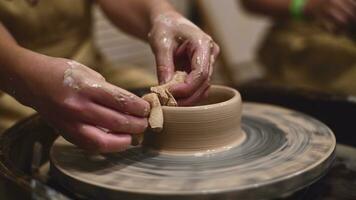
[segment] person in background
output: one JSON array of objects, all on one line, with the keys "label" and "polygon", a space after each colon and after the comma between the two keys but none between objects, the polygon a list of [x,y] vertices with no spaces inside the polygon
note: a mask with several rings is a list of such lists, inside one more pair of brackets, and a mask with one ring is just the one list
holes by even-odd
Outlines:
[{"label": "person in background", "polygon": [[[189,72],[185,82],[173,86],[169,89],[181,105],[191,105],[198,101],[206,95],[213,68],[213,63],[219,52],[219,47],[208,35],[180,14],[166,0],[99,0],[95,1],[83,0],[55,0],[51,1],[41,0],[11,0],[9,1],[0,1],[0,91],[0,120],[0,132],[7,128],[18,119],[28,116],[32,111],[20,106],[13,98],[25,105],[33,108],[68,140],[86,150],[100,152],[114,152],[126,149],[131,144],[131,135],[143,132],[147,126],[147,119],[150,109],[149,105],[146,101],[122,88],[127,86],[114,85],[109,82],[120,83],[120,80],[104,77],[99,73],[104,71],[107,64],[93,44],[92,23],[92,5],[97,3],[113,24],[124,31],[145,41],[149,42],[156,59],[158,80],[161,85],[170,80],[176,70],[184,70]],[[137,74],[133,82],[145,82],[145,75]],[[111,70],[107,75],[125,79],[124,74],[117,74]],[[183,62],[184,66],[175,64]]]},{"label": "person in background", "polygon": [[356,4],[356,0],[241,0],[244,7],[249,11],[271,17],[274,21],[274,25],[270,29],[263,42],[258,52],[258,59],[265,68],[267,77],[271,81],[275,84],[282,86],[299,87],[319,91],[331,93],[356,94]]}]

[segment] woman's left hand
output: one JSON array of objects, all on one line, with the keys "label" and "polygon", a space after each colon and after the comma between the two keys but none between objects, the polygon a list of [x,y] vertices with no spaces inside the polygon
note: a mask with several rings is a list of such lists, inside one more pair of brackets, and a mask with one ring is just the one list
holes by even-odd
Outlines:
[{"label": "woman's left hand", "polygon": [[169,90],[177,100],[180,106],[192,105],[207,95],[207,91],[210,85],[210,81],[213,71],[213,67],[220,50],[218,45],[212,40],[212,38],[191,22],[176,12],[171,11],[166,13],[161,13],[153,18],[152,28],[148,35],[148,40],[155,55],[157,67],[157,73],[160,84],[164,84],[173,78],[174,72],[178,70],[182,71],[186,71],[188,75],[184,83],[176,84],[169,88]]}]

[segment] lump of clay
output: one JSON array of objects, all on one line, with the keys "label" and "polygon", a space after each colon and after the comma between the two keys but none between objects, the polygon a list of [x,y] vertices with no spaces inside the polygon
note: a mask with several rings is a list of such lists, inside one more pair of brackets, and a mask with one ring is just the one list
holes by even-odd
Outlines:
[{"label": "lump of clay", "polygon": [[170,106],[178,106],[177,102],[169,91],[169,87],[175,84],[182,83],[183,83],[187,75],[187,73],[182,71],[176,71],[174,75],[172,79],[172,80],[165,84],[153,87],[151,87],[151,92],[155,93],[157,94],[160,101],[161,105]]},{"label": "lump of clay", "polygon": [[[170,106],[178,106],[177,102],[169,91],[169,87],[172,85],[184,82],[187,75],[187,72],[177,71],[173,77],[172,80],[165,84],[153,87],[151,87],[151,93],[147,94],[142,97],[145,101],[149,102],[151,108],[148,120],[148,123],[151,130],[155,132],[161,132],[163,128],[163,113],[161,105]],[[138,145],[142,143],[144,138],[143,132],[142,134],[138,134],[132,135],[132,145]]]},{"label": "lump of clay", "polygon": [[[163,113],[159,98],[157,94],[155,93],[151,93],[144,95],[142,98],[149,103],[151,108],[148,120],[148,123],[151,130],[155,132],[161,132],[163,128]],[[132,135],[132,145],[136,146],[142,143],[144,138],[144,134],[140,134],[136,134]]]},{"label": "lump of clay", "polygon": [[148,102],[149,102],[151,109],[149,116],[148,121],[150,128],[156,132],[160,132],[162,130],[163,126],[163,112],[161,106],[160,101],[157,94],[155,93],[151,93],[144,95],[142,98]]}]

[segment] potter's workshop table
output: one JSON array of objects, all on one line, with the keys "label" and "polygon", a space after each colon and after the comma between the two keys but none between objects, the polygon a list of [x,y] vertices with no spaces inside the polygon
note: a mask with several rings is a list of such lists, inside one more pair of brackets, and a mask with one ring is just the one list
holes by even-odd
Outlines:
[{"label": "potter's workshop table", "polygon": [[[303,91],[298,91],[286,89],[277,89],[264,86],[265,88],[250,86],[241,88],[240,91],[244,100],[276,104],[306,113],[322,121],[332,128],[336,136],[338,142],[347,145],[338,145],[336,153],[337,158],[335,164],[325,177],[313,185],[290,196],[284,197],[280,199],[331,199],[356,199],[356,193],[354,188],[356,188],[356,148],[356,141],[351,131],[354,130],[354,123],[352,119],[356,119],[356,101],[351,97],[347,97],[313,94]],[[37,197],[42,196],[51,197],[54,199],[66,198],[62,194],[70,198],[81,199],[86,199],[81,195],[68,192],[48,176],[48,154],[50,146],[57,136],[52,129],[45,124],[38,116],[34,116],[16,125],[2,136],[0,143],[0,148],[1,152],[0,157],[0,170],[1,174],[0,181],[0,193],[11,199],[15,199],[24,198],[32,196]],[[145,91],[140,90],[135,92],[141,94]]]}]

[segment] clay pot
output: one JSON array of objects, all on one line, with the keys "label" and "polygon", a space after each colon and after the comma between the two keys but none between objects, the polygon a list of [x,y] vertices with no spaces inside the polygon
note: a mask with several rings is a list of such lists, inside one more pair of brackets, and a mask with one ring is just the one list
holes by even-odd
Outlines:
[{"label": "clay pot", "polygon": [[241,130],[241,120],[242,102],[239,92],[232,88],[214,85],[210,89],[208,98],[198,106],[186,107],[163,107],[164,123],[162,133],[157,133],[149,132],[145,134],[144,146],[161,152],[174,153],[206,153],[227,150],[241,143],[245,137]]}]

